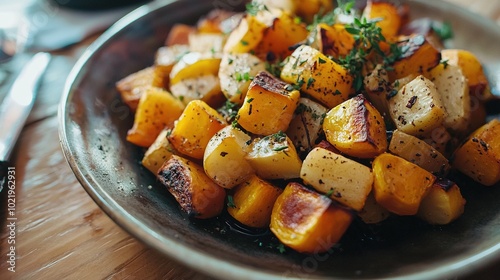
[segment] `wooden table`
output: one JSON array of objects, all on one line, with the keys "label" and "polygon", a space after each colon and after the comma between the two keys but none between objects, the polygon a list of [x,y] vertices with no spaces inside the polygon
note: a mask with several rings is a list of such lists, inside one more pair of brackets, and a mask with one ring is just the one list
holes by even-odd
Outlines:
[{"label": "wooden table", "polygon": [[[150,249],[126,233],[105,214],[100,209],[79,184],[62,155],[58,138],[58,129],[57,108],[66,75],[84,49],[93,39],[90,39],[68,50],[53,53],[54,57],[44,78],[36,105],[18,143],[13,160],[16,170],[16,209],[17,225],[15,237],[17,256],[15,273],[8,271],[8,239],[9,231],[4,224],[5,218],[3,214],[0,244],[0,279],[189,279],[208,279],[208,278]],[[462,5],[478,13],[491,18],[500,23],[500,0],[448,0]],[[495,263],[475,274],[469,279],[497,279],[500,274],[500,263]],[[26,58],[21,56],[10,64],[15,73]],[[2,212],[6,208],[2,203]]]}]

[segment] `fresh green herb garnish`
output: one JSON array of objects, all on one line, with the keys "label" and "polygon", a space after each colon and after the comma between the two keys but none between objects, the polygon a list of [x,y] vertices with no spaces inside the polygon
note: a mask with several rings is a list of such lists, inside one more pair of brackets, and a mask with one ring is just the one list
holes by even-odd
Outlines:
[{"label": "fresh green herb garnish", "polygon": [[228,195],[227,198],[227,207],[234,208],[236,208],[236,205],[234,204],[234,200],[232,195]]},{"label": "fresh green herb garnish", "polygon": [[280,243],[280,244],[276,246],[278,247],[276,247],[281,254],[285,253],[286,251],[286,246],[285,248],[284,244]]},{"label": "fresh green herb garnish", "polygon": [[268,7],[262,3],[257,3],[256,1],[252,1],[252,2],[246,4],[246,9],[247,13],[253,16],[255,16],[261,11],[269,11]]},{"label": "fresh green herb garnish", "polygon": [[452,39],[454,35],[453,33],[453,29],[450,23],[448,22],[441,22],[443,23],[437,22],[433,22],[431,26],[432,30],[437,34],[440,39],[444,41],[445,40]]},{"label": "fresh green herb garnish", "polygon": [[445,69],[448,67],[449,63],[448,64],[448,59],[444,59],[440,61],[440,65],[441,63],[443,65]]},{"label": "fresh green herb garnish", "polygon": [[288,146],[281,146],[279,147],[274,148],[271,150],[276,151],[282,151],[288,149]]}]

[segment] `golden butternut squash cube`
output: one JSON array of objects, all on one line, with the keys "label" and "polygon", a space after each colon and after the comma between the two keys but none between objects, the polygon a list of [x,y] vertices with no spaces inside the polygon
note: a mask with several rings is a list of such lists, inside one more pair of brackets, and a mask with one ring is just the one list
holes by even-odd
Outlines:
[{"label": "golden butternut squash cube", "polygon": [[382,35],[387,39],[391,39],[398,35],[403,21],[400,14],[399,9],[394,3],[388,2],[377,1],[369,0],[366,7],[363,12],[363,16],[364,16],[368,19],[382,19],[375,24],[381,28]]},{"label": "golden butternut squash cube", "polygon": [[311,150],[315,144],[318,138],[322,135],[323,131],[322,127],[324,118],[328,110],[322,105],[307,98],[300,98],[298,107],[295,112],[295,115],[290,124],[286,133],[292,141],[294,145],[299,152],[305,152]]},{"label": "golden butternut squash cube", "polygon": [[190,102],[194,100],[202,100],[210,106],[214,108],[218,107],[224,103],[226,99],[221,91],[220,85],[220,81],[216,75],[209,74],[193,78],[189,78],[182,80],[177,83],[170,86],[171,93],[185,104],[187,105]]},{"label": "golden butternut squash cube", "polygon": [[295,4],[295,13],[306,20],[307,22],[311,22],[316,14],[321,14],[321,13],[325,14],[333,10],[333,1],[327,0],[308,0],[310,1],[292,0]]},{"label": "golden butternut squash cube", "polygon": [[355,41],[354,36],[345,30],[345,25],[341,24],[335,24],[331,26],[324,23],[321,23],[316,26],[316,37],[313,42],[312,46],[316,47],[319,51],[326,55],[336,57],[334,58],[344,57],[348,55],[354,47]]},{"label": "golden butternut squash cube", "polygon": [[168,92],[160,88],[149,87],[143,94],[139,102],[135,115],[133,127],[128,132],[127,137],[127,141],[142,147],[150,147],[163,129],[173,127],[175,119],[176,121],[184,110],[184,104],[174,97]]},{"label": "golden butternut squash cube", "polygon": [[308,94],[320,102],[328,108],[332,108],[348,99],[349,95],[354,91],[352,85],[353,79],[347,70],[333,61],[317,50],[307,45],[302,45],[294,51],[290,57],[286,61],[281,74],[281,79],[289,83],[294,84],[299,87],[301,91]]},{"label": "golden butternut squash cube", "polygon": [[444,179],[446,180],[439,180],[434,183],[429,192],[423,199],[420,205],[417,215],[418,217],[431,224],[443,225],[448,224],[455,220],[463,214],[466,201],[461,194],[459,187],[454,182]]},{"label": "golden butternut squash cube", "polygon": [[323,124],[323,128],[327,140],[340,151],[348,155],[360,158],[373,158],[378,155],[385,152],[387,148],[387,140],[386,129],[384,121],[378,110],[361,95],[356,96],[338,105],[326,114]]},{"label": "golden butternut squash cube", "polygon": [[272,12],[265,10],[261,12],[265,18],[262,18],[258,13],[258,18],[260,17],[262,22],[267,22],[271,16],[271,23],[266,28],[260,43],[256,47],[253,51],[258,56],[265,57],[271,52],[275,57],[283,59],[292,54],[292,47],[306,39],[309,33],[305,25],[301,23],[297,23],[294,16],[283,10],[274,10],[273,8]]},{"label": "golden butternut squash cube", "polygon": [[409,75],[419,75],[433,68],[439,64],[441,60],[441,52],[436,48],[422,35],[416,34],[408,37],[400,38],[400,46],[403,51],[401,58],[394,63],[393,66],[394,70],[389,73],[391,81],[405,77]]},{"label": "golden butternut squash cube", "polygon": [[446,49],[441,51],[442,59],[450,65],[458,66],[462,71],[463,75],[466,77],[469,88],[470,94],[476,97],[482,101],[486,101],[492,98],[492,95],[489,89],[489,83],[487,78],[484,72],[482,64],[479,60],[474,54],[470,52],[465,50],[455,49]]},{"label": "golden butternut squash cube", "polygon": [[433,82],[420,75],[404,86],[393,96],[388,100],[389,109],[391,117],[396,126],[399,130],[411,135],[424,137],[430,135],[434,129],[441,127],[445,118],[448,116],[441,99],[441,96]]},{"label": "golden butternut squash cube", "polygon": [[257,57],[249,53],[236,54],[224,53],[222,59],[218,75],[220,81],[221,89],[225,97],[231,102],[242,105],[251,82],[258,73],[266,70],[265,63]]},{"label": "golden butternut squash cube", "polygon": [[486,186],[491,186],[496,184],[500,179],[500,121],[493,119],[470,135],[467,141],[455,151],[452,166],[471,178],[477,182]]},{"label": "golden butternut squash cube", "polygon": [[155,84],[155,67],[148,67],[137,72],[133,73],[122,79],[116,83],[116,87],[119,92],[124,103],[130,108],[132,112],[135,112],[139,103],[139,101],[145,91],[149,88]]},{"label": "golden butternut squash cube", "polygon": [[252,133],[260,135],[268,135],[276,133],[280,131],[286,131],[293,117],[294,112],[298,106],[300,95],[299,91],[295,90],[292,86],[278,79],[267,72],[263,71],[255,76],[250,85],[242,106],[238,112],[238,123],[246,130]]},{"label": "golden butternut squash cube", "polygon": [[225,188],[230,189],[239,184],[247,180],[251,175],[255,173],[251,165],[247,162],[246,157],[251,141],[251,137],[241,130],[232,126],[227,126],[215,134],[209,141],[205,150],[203,160],[203,164],[206,174],[215,182],[219,185]]},{"label": "golden butternut squash cube", "polygon": [[272,211],[270,229],[283,244],[301,253],[318,253],[328,251],[334,244],[338,242],[352,222],[352,214],[347,210],[333,204],[331,200],[325,196],[308,189],[297,183],[289,183],[282,194],[278,197]]},{"label": "golden butternut squash cube", "polygon": [[436,175],[446,175],[450,168],[450,165],[447,158],[437,150],[423,140],[398,130],[394,130],[389,147],[390,152],[415,164]]},{"label": "golden butternut squash cube", "polygon": [[288,179],[299,178],[302,163],[292,142],[284,133],[280,132],[275,134],[254,140],[250,148],[247,158],[248,161],[255,171],[258,176],[264,179]]},{"label": "golden butternut squash cube", "polygon": [[154,143],[149,147],[144,156],[142,160],[142,165],[152,172],[153,174],[157,174],[157,173],[160,168],[166,161],[170,159],[172,155],[176,154],[175,148],[172,146],[167,137],[168,133],[171,131],[165,128],[158,136]]},{"label": "golden butternut squash cube", "polygon": [[156,53],[154,68],[155,84],[158,87],[169,88],[170,82],[170,74],[174,65],[182,58],[182,56],[189,52],[189,45],[173,45],[171,46],[164,46],[159,48]]},{"label": "golden butternut squash cube", "polygon": [[159,170],[157,176],[158,180],[163,184],[174,197],[180,205],[182,209],[190,216],[200,219],[212,218],[220,214],[223,209],[226,196],[225,190],[212,181],[205,173],[202,167],[190,160],[176,155],[173,155]]},{"label": "golden butternut squash cube", "polygon": [[220,54],[214,53],[209,53],[191,52],[182,56],[178,62],[174,65],[170,73],[170,84],[174,85],[181,81],[186,79],[197,78],[203,76],[210,75],[217,76],[218,74],[221,58]]},{"label": "golden butternut squash cube", "polygon": [[471,102],[467,80],[461,70],[458,66],[440,64],[426,74],[426,75],[434,84],[440,95],[445,109],[447,113],[443,123],[444,126],[459,134],[464,133],[467,129],[470,121],[471,111]]},{"label": "golden butternut squash cube", "polygon": [[240,23],[230,34],[224,46],[223,53],[249,53],[256,48],[257,45],[261,42],[264,35],[264,32],[267,28],[266,24],[260,21],[254,16],[247,14],[240,22]]},{"label": "golden butternut squash cube", "polygon": [[421,201],[429,191],[436,178],[431,173],[420,167],[401,158],[391,154],[386,153],[377,157],[373,162],[374,186],[373,184],[375,198],[378,203],[389,211],[398,215],[413,215],[417,214]]},{"label": "golden butternut squash cube", "polygon": [[354,210],[359,211],[363,208],[367,197],[372,189],[373,181],[373,177],[370,168],[345,157],[325,149],[317,147],[312,150],[307,156],[304,161],[300,173],[300,177],[306,185],[310,185],[316,190],[321,193],[326,194],[332,199]]},{"label": "golden butternut squash cube", "polygon": [[209,141],[216,133],[227,125],[225,119],[214,109],[201,100],[193,100],[188,104],[176,123],[171,133],[168,138],[177,151],[183,154],[196,159],[202,159],[206,148]]},{"label": "golden butternut squash cube", "polygon": [[381,222],[387,219],[391,214],[390,212],[379,204],[378,204],[372,191],[368,196],[365,203],[364,207],[358,213],[358,215],[364,223],[369,224],[376,224]]},{"label": "golden butternut squash cube", "polygon": [[233,199],[234,205],[228,206],[227,211],[234,219],[247,226],[257,228],[261,228],[268,227],[270,223],[272,210],[276,200],[283,191],[282,189],[254,175],[246,181],[237,186],[234,190]]}]

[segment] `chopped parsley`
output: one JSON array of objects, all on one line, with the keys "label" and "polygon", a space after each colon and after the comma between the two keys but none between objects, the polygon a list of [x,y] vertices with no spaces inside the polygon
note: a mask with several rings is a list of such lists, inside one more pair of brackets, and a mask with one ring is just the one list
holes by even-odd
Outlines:
[{"label": "chopped parsley", "polygon": [[234,200],[232,195],[228,195],[227,198],[227,207],[234,208],[236,208],[236,205],[234,204]]},{"label": "chopped parsley", "polygon": [[432,30],[436,33],[439,38],[444,41],[445,40],[452,39],[454,36],[452,27],[450,23],[448,22],[433,22],[431,26]]},{"label": "chopped parsley", "polygon": [[246,4],[246,12],[251,15],[254,16],[255,16],[261,11],[269,11],[268,7],[262,3],[258,3],[257,1],[253,1],[251,2]]}]

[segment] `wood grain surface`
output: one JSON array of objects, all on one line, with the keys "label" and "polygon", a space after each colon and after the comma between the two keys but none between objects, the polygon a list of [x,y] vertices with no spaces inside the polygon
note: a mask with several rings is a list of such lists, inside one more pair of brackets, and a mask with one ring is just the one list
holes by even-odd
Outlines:
[{"label": "wood grain surface", "polygon": [[[6,219],[5,205],[1,205],[0,266],[0,279],[210,279],[150,249],[126,233],[102,212],[77,181],[64,158],[59,144],[57,110],[66,75],[84,49],[94,38],[90,38],[78,45],[65,51],[54,52],[54,57],[44,78],[36,105],[22,134],[14,154],[13,162],[16,169],[16,252],[17,256],[15,272],[8,271],[9,235]],[[500,0],[449,0],[500,23]],[[500,261],[483,269],[464,279],[498,279],[500,272]],[[20,56],[1,68],[9,67],[12,75],[28,58]],[[8,82],[0,82],[2,88],[8,87]]]}]

